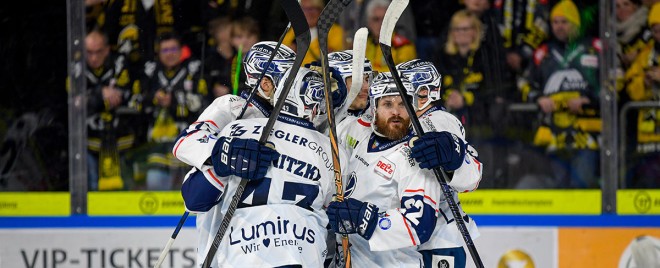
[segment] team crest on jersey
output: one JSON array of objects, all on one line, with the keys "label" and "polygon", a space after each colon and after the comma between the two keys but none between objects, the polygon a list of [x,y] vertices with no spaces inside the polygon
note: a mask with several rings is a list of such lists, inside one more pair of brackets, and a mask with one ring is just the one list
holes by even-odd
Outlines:
[{"label": "team crest on jersey", "polygon": [[355,189],[357,181],[357,177],[355,172],[352,172],[349,177],[346,183],[346,187],[344,189],[344,197],[347,198],[351,196]]},{"label": "team crest on jersey", "polygon": [[208,135],[204,135],[204,136],[196,140],[199,142],[202,143],[208,143],[209,137]]},{"label": "team crest on jersey", "polygon": [[381,157],[378,161],[374,169],[374,172],[387,180],[391,179],[396,168],[396,165],[391,161],[383,157]]}]

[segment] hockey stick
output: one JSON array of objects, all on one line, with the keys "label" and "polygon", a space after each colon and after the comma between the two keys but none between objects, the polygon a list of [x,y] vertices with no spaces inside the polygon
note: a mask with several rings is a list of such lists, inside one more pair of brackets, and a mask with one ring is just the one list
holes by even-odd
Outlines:
[{"label": "hockey stick", "polygon": [[262,80],[270,66],[270,65],[274,59],[275,55],[279,52],[279,49],[282,43],[284,38],[291,27],[291,23],[289,23],[280,37],[277,44],[274,49],[273,53],[270,56],[264,69],[261,73],[258,80],[254,86],[251,90],[246,100],[246,103],[242,107],[241,111],[236,119],[242,118],[249,104],[253,98]]},{"label": "hockey stick", "polygon": [[[394,79],[400,95],[408,113],[414,129],[418,137],[422,136],[424,132],[418,118],[412,105],[406,97],[404,87],[398,72],[395,66],[391,52],[391,41],[395,26],[404,9],[407,7],[409,0],[393,0],[387,10],[382,23],[379,40],[380,46],[387,65]],[[453,198],[452,190],[447,183],[449,180],[447,175],[441,167],[433,169],[436,178],[440,184],[444,195],[451,210],[457,226],[470,252],[475,265],[479,268],[483,268],[484,266],[459,211],[458,206]]]},{"label": "hockey stick", "polygon": [[[185,211],[181,217],[175,229],[159,257],[156,264],[155,263],[154,268],[160,268],[170,249],[178,235],[186,220],[189,215],[189,211]],[[203,32],[200,33],[202,39],[201,54],[200,79],[200,83],[203,81],[208,91],[208,86],[204,78],[205,72],[204,68],[205,66],[206,34]]]},{"label": "hockey stick", "polygon": [[[235,120],[238,120],[242,118],[249,104],[253,98],[257,89],[270,65],[274,59],[274,57],[279,50],[285,36],[291,27],[291,23],[289,23],[280,37],[276,46],[273,52],[269,58],[266,64],[266,68],[262,71],[258,80],[255,86],[251,89],[250,93],[247,98],[245,103],[242,107],[241,111]],[[187,210],[182,216],[179,223],[173,233],[171,237],[168,241],[157,262],[154,268],[159,268],[167,254],[172,244],[176,238],[186,219],[190,215]],[[202,47],[202,58],[204,58],[204,47]],[[202,63],[202,71],[204,65]]]},{"label": "hockey stick", "polygon": [[154,268],[159,268],[163,262],[172,245],[178,234],[185,222],[190,212],[186,211],[182,216],[173,233],[167,243],[164,249],[161,253],[157,262],[154,266]]},{"label": "hockey stick", "polygon": [[[308,49],[311,40],[311,36],[305,16],[300,5],[297,0],[282,0],[281,5],[290,21],[294,31],[297,47],[297,51],[293,66],[291,67],[289,75],[284,83],[280,97],[275,105],[259,140],[260,144],[265,144],[268,138],[287,96]],[[209,268],[212,261],[219,247],[221,241],[225,234],[244,191],[248,180],[242,178],[234,195],[222,221],[219,229],[216,234],[202,266],[204,268]]]},{"label": "hockey stick", "polygon": [[339,118],[344,118],[350,106],[360,92],[362,88],[363,82],[365,56],[366,52],[366,43],[368,36],[368,31],[366,27],[364,27],[357,30],[354,36],[353,43],[353,49],[352,78],[351,89],[346,98],[346,102],[344,106],[336,113]]},{"label": "hockey stick", "polygon": [[[341,170],[336,132],[336,126],[331,92],[330,91],[330,78],[328,74],[328,36],[330,29],[344,9],[353,0],[330,0],[323,10],[319,17],[317,25],[318,29],[318,36],[321,58],[322,73],[324,84],[324,91],[325,97],[327,118],[329,130],[329,141],[330,139],[334,175],[336,190],[336,200],[340,202],[344,200],[344,195],[343,184],[341,174]],[[345,267],[351,267],[351,259],[348,235],[344,234],[342,237],[342,243],[343,255],[345,262]]]}]

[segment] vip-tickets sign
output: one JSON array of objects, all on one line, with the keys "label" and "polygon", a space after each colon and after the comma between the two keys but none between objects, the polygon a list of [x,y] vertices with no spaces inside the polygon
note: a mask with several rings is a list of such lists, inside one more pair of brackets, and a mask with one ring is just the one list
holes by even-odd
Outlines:
[{"label": "vip-tickets sign", "polygon": [[[86,267],[153,267],[170,236],[173,228],[106,228],[84,229],[74,228],[52,229],[0,229],[0,267],[12,267],[16,268],[29,267],[65,267],[69,268]],[[161,267],[195,267],[196,251],[196,233],[194,228],[184,228],[180,233]]]}]

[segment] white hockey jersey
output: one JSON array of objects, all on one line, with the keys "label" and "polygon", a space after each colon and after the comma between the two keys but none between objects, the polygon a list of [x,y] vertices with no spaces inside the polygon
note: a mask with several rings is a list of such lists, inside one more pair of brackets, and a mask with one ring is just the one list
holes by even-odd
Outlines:
[{"label": "white hockey jersey", "polygon": [[[301,265],[305,267],[322,267],[327,254],[326,241],[328,219],[324,209],[335,193],[333,165],[328,137],[315,130],[310,122],[287,116],[281,115],[276,122],[268,140],[273,143],[281,156],[275,161],[266,174],[266,178],[248,183],[230,225],[221,243],[212,267],[268,267],[274,267],[286,265]],[[187,209],[194,211],[201,211],[212,208],[223,197],[225,201],[218,205],[221,215],[226,211],[240,181],[240,177],[230,176],[225,178],[219,177],[207,169],[206,175],[200,171],[188,177],[183,186],[182,192]],[[262,131],[267,122],[266,118],[239,120],[231,123],[220,132],[221,136],[259,139]],[[198,262],[202,262],[223,219],[216,213],[215,217],[204,216],[199,232],[201,237],[207,238],[204,244],[200,243]],[[340,159],[346,159],[346,153],[340,148]]]},{"label": "white hockey jersey", "polygon": [[[437,221],[437,211],[439,207],[437,199],[441,194],[440,186],[430,170],[420,169],[415,161],[410,156],[410,148],[407,142],[412,134],[399,141],[390,141],[372,134],[370,126],[364,122],[360,123],[357,118],[351,117],[341,122],[340,143],[352,150],[344,183],[345,197],[373,203],[379,208],[378,225],[369,241],[356,234],[349,235],[353,267],[422,267],[422,257],[416,248],[429,239]],[[335,264],[343,263],[342,251],[338,244]],[[350,131],[350,141],[345,138]],[[346,120],[353,120],[352,125]],[[339,236],[336,241],[342,241]]]},{"label": "white hockey jersey", "polygon": [[[226,95],[216,98],[212,104],[207,107],[199,117],[196,122],[192,123],[178,138],[172,150],[173,155],[186,164],[202,169],[203,164],[209,159],[218,136],[218,132],[230,123],[236,120],[246,102],[247,93],[240,97],[233,95]],[[268,117],[272,108],[271,104],[255,96],[248,106],[242,119],[253,118],[261,118]]]},{"label": "white hockey jersey", "polygon": [[[447,184],[454,189],[453,196],[456,203],[459,204],[459,210],[470,234],[473,239],[477,238],[479,234],[475,221],[466,214],[460,205],[457,192],[467,192],[475,190],[477,188],[482,176],[483,165],[477,158],[477,154],[475,149],[468,145],[465,156],[464,161],[460,167],[453,172],[452,180]],[[420,246],[419,250],[429,250],[434,249],[459,247],[464,244],[462,236],[456,225],[453,215],[444,195],[442,194],[438,197],[440,206],[438,220],[433,234],[428,242]],[[453,115],[441,109],[441,106],[433,106],[419,117],[420,123],[425,132],[436,132],[447,131],[456,135],[465,142],[465,129],[457,118]]]}]

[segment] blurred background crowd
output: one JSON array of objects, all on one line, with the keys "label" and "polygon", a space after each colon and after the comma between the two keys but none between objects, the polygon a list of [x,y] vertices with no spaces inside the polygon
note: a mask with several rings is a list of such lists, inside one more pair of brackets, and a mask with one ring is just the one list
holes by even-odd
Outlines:
[{"label": "blurred background crowd", "polygon": [[[468,140],[478,151],[484,170],[481,188],[539,189],[544,188],[601,188],[600,150],[602,123],[600,111],[601,93],[601,55],[603,47],[599,38],[599,4],[597,0],[412,0],[397,25],[392,41],[395,64],[417,58],[433,62],[442,76],[442,97],[446,109],[459,118],[465,126]],[[86,0],[85,75],[87,83],[88,185],[90,190],[178,190],[188,168],[170,154],[175,139],[215,98],[227,94],[240,94],[246,90],[242,58],[252,45],[263,40],[277,40],[284,34],[283,44],[296,49],[293,32],[283,33],[288,21],[277,0]],[[17,9],[0,9],[0,31],[5,33],[0,48],[3,61],[0,84],[0,191],[68,191],[67,119],[66,10],[60,0],[56,3],[23,4]],[[658,188],[660,173],[660,66],[660,5],[657,0],[614,0],[616,4],[617,61],[615,71],[621,134],[622,173],[616,176],[623,188]],[[351,49],[353,35],[361,26],[369,29],[366,54],[376,71],[388,71],[377,42],[381,25],[389,0],[353,0],[330,31],[328,51]],[[300,0],[312,34],[312,42],[304,63],[320,60],[315,26],[326,0]]]}]

